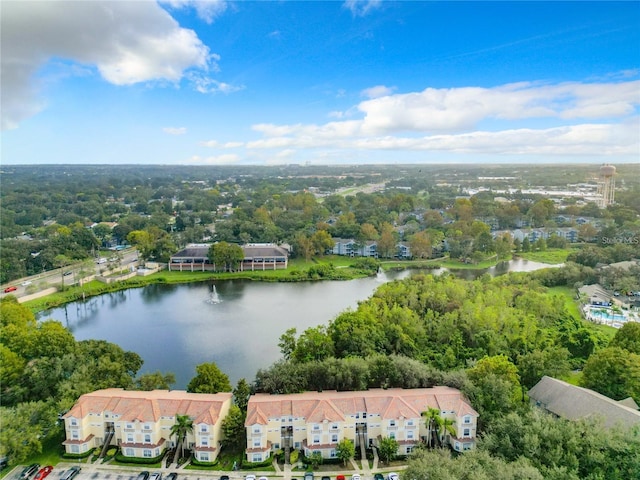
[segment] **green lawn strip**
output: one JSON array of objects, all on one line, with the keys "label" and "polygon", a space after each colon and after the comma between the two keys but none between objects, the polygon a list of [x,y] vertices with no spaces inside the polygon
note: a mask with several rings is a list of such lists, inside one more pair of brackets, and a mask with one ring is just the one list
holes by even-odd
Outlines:
[{"label": "green lawn strip", "polygon": [[520,257],[527,260],[550,264],[559,264],[564,263],[569,255],[574,252],[574,249],[548,249],[543,251],[525,252],[517,253]]}]

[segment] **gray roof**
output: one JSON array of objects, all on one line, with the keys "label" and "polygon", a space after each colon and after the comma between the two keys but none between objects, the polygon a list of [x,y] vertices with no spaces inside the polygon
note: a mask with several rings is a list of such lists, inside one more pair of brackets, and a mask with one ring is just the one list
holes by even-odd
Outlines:
[{"label": "gray roof", "polygon": [[601,417],[605,427],[610,428],[619,425],[626,427],[631,427],[635,425],[640,425],[640,412],[610,398],[588,389],[572,385],[563,381],[551,377],[545,376],[529,391],[529,397],[539,406],[560,417],[572,420]]},{"label": "gray roof", "polygon": [[604,289],[601,285],[597,284],[592,284],[590,285],[586,285],[578,288],[578,292],[581,294],[585,294],[590,297],[598,297],[605,300],[609,300],[611,298],[612,294]]},{"label": "gray roof", "polygon": [[[273,244],[248,244],[240,246],[244,252],[245,258],[264,257],[288,257],[288,252],[283,248]],[[172,258],[207,258],[209,249],[212,244],[190,244],[172,256]]]}]

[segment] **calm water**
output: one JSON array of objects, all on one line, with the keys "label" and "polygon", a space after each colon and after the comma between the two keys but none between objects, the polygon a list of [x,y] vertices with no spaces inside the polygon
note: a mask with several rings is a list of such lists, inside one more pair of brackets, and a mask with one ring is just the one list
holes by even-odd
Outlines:
[{"label": "calm water", "polygon": [[[299,334],[309,327],[326,324],[344,310],[357,307],[358,302],[367,299],[382,282],[411,275],[409,270],[371,278],[339,282],[264,283],[239,280],[178,285],[154,285],[104,295],[43,313],[40,317],[58,319],[71,330],[77,340],[102,339],[118,344],[124,349],[137,352],[145,361],[140,373],[158,371],[175,373],[177,381],[173,388],[183,389],[195,374],[196,364],[213,361],[228,375],[234,385],[240,377],[252,382],[258,369],[267,367],[280,358],[278,339],[288,328],[295,327]],[[482,271],[462,270],[456,273],[465,278],[474,278],[486,273],[497,275],[512,271],[529,271],[549,266],[520,260]]]}]

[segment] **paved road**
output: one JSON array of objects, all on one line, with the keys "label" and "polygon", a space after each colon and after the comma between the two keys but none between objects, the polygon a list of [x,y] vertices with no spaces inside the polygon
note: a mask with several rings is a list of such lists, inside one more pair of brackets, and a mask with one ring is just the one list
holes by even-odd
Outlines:
[{"label": "paved road", "polygon": [[[72,285],[79,282],[78,274],[81,268],[81,264],[79,263],[62,268],[49,271],[36,275],[16,280],[10,283],[0,286],[0,299],[7,294],[3,292],[7,287],[12,286],[18,287],[15,291],[9,293],[19,298],[25,295],[34,293],[44,289],[60,285],[63,281],[65,285]],[[137,266],[138,254],[136,248],[131,248],[118,252],[122,257],[121,266],[125,267],[130,265]],[[107,261],[100,264],[94,261],[95,273],[98,274],[105,270],[109,263],[110,257],[106,256]],[[72,272],[64,276],[64,272]]]}]

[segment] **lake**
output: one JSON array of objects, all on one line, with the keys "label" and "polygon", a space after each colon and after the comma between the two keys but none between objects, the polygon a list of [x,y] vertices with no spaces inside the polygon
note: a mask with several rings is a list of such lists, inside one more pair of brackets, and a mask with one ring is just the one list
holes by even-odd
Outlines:
[{"label": "lake", "polygon": [[[286,283],[274,283],[245,280],[213,281],[203,283],[171,285],[159,284],[102,295],[83,302],[76,302],[41,314],[39,318],[52,318],[61,322],[71,330],[77,340],[100,339],[119,344],[123,349],[137,352],[145,361],[140,373],[156,371],[174,372],[177,381],[173,388],[184,389],[191,378],[195,376],[195,366],[201,363],[214,361],[229,377],[233,385],[242,377],[252,382],[258,369],[267,367],[281,357],[278,345],[279,338],[288,328],[295,327],[300,334],[308,327],[324,325],[348,308],[356,308],[359,302],[369,298],[381,283],[410,275],[412,271],[400,271],[357,280]],[[485,273],[498,275],[511,271],[528,271],[549,267],[549,265],[521,260],[515,260],[496,267],[480,270],[461,270],[453,272],[464,278],[475,278]],[[441,269],[430,273],[438,274],[445,270]]]}]

